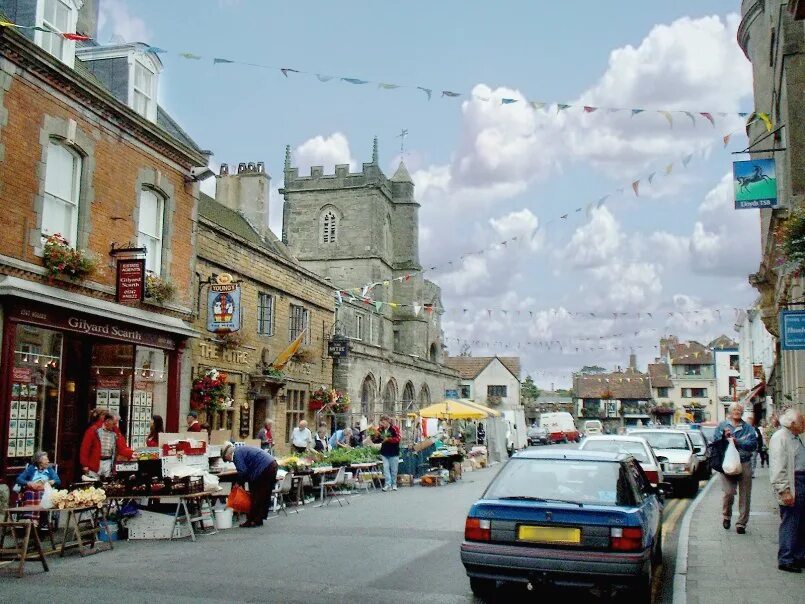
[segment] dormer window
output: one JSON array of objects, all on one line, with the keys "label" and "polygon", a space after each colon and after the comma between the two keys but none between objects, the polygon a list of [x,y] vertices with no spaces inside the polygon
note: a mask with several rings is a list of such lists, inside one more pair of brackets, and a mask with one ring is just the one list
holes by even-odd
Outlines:
[{"label": "dormer window", "polygon": [[132,108],[143,116],[149,119],[155,119],[151,116],[155,113],[152,109],[155,109],[154,90],[155,74],[150,70],[140,61],[135,61],[134,68],[133,93],[133,101]]},{"label": "dormer window", "polygon": [[37,5],[37,24],[44,30],[36,30],[34,40],[39,46],[72,68],[74,63],[75,47],[75,42],[64,38],[61,34],[66,33],[74,33],[77,20],[77,8],[75,0],[41,0]]}]

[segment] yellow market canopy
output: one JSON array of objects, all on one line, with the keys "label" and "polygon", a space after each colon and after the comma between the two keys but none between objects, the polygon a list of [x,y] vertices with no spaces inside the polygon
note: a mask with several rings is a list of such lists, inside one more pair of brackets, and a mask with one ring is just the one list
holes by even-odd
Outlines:
[{"label": "yellow market canopy", "polygon": [[484,406],[465,399],[446,399],[441,402],[435,403],[418,411],[422,418],[452,419],[481,419],[500,416],[499,412]]}]

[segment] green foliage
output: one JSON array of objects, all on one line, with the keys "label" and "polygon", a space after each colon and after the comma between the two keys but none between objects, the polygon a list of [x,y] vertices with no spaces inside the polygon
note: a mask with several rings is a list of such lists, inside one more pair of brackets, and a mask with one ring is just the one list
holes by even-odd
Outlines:
[{"label": "green foliage", "polygon": [[540,397],[541,392],[534,382],[531,376],[529,374],[521,384],[521,399],[525,402],[535,401]]},{"label": "green foliage", "polygon": [[784,224],[781,230],[781,247],[788,263],[790,263],[798,267],[805,265],[805,210],[799,209],[792,212]]},{"label": "green foliage", "polygon": [[97,271],[98,264],[96,259],[79,250],[72,248],[64,237],[57,233],[47,237],[44,247],[43,260],[46,269],[50,277],[63,277],[74,280],[82,280],[90,277]]},{"label": "green foliage", "polygon": [[606,369],[596,365],[591,366],[584,366],[578,373],[586,375],[595,374],[599,374],[606,373]]},{"label": "green foliage", "polygon": [[358,447],[352,449],[338,448],[324,454],[324,458],[313,465],[318,466],[339,466],[348,465],[354,463],[363,463],[374,462],[379,459],[379,454],[376,449],[369,447]]}]

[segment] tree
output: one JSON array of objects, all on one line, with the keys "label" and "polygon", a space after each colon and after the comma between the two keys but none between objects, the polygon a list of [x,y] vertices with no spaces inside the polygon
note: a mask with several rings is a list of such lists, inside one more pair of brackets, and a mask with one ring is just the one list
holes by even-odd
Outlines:
[{"label": "tree", "polygon": [[529,374],[521,384],[521,398],[523,402],[534,402],[540,397],[541,392]]},{"label": "tree", "polygon": [[593,366],[584,366],[578,373],[588,375],[593,374],[601,374],[606,372],[605,368],[595,365]]}]

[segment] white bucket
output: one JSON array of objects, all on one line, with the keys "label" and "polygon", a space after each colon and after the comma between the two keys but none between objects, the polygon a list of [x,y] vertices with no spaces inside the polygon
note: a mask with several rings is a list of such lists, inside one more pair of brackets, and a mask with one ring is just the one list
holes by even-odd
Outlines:
[{"label": "white bucket", "polygon": [[221,510],[214,510],[215,520],[215,528],[219,530],[230,529],[233,525],[233,510],[229,508]]}]

